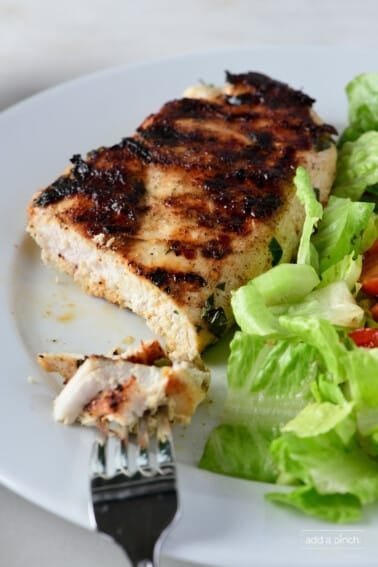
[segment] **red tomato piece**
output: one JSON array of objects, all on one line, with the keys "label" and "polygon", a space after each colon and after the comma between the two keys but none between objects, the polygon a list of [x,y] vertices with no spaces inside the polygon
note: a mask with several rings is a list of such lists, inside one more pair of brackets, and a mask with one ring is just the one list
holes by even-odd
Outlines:
[{"label": "red tomato piece", "polygon": [[372,328],[361,328],[350,332],[349,335],[357,346],[363,347],[372,348],[378,347],[378,329]]},{"label": "red tomato piece", "polygon": [[378,302],[374,304],[370,309],[371,314],[374,320],[378,322]]},{"label": "red tomato piece", "polygon": [[362,285],[362,289],[366,294],[374,296],[378,296],[378,238],[374,243],[372,247],[365,253],[363,263],[361,276],[360,281]]}]

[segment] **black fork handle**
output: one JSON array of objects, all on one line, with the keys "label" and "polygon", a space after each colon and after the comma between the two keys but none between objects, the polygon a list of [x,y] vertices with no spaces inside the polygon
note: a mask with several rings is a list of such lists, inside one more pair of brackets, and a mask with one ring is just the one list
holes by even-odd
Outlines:
[{"label": "black fork handle", "polygon": [[126,503],[122,501],[107,503],[98,503],[94,505],[98,529],[112,536],[127,554],[134,567],[157,567],[154,558],[155,547],[159,547],[159,541],[165,529],[169,526],[177,511],[177,491],[167,491],[163,493],[130,499]]}]

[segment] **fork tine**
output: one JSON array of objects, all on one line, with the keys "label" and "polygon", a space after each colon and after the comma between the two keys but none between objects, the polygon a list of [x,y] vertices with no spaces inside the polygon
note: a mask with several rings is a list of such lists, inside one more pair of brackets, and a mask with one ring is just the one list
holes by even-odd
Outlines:
[{"label": "fork tine", "polygon": [[92,449],[91,462],[91,473],[92,477],[100,477],[105,478],[107,471],[107,467],[106,446],[105,439],[96,439]]},{"label": "fork tine", "polygon": [[124,430],[120,439],[107,436],[105,441],[96,441],[92,452],[91,471],[92,516],[97,529],[106,533],[119,543],[135,566],[147,565],[151,566],[155,565],[154,560],[158,555],[162,537],[177,515],[178,503],[175,469],[173,458],[173,448],[168,418],[165,416],[157,421],[158,427],[156,434],[149,436],[146,420],[141,419],[136,434]]},{"label": "fork tine", "polygon": [[153,465],[153,449],[152,444],[149,437],[148,428],[145,420],[143,418],[139,420],[138,427],[137,438],[136,442],[137,446],[136,463],[137,469],[142,475],[147,477],[155,475],[155,468]]},{"label": "fork tine", "polygon": [[130,468],[130,461],[128,453],[129,443],[129,433],[127,428],[125,428],[122,437],[118,439],[118,443],[116,447],[115,462],[116,475],[121,473],[127,476],[131,476],[132,472]]},{"label": "fork tine", "polygon": [[174,460],[173,440],[168,417],[166,412],[162,412],[158,417],[157,441],[158,443],[157,462],[157,466],[158,470],[161,474],[165,474],[170,471],[172,473],[170,465],[173,466]]}]

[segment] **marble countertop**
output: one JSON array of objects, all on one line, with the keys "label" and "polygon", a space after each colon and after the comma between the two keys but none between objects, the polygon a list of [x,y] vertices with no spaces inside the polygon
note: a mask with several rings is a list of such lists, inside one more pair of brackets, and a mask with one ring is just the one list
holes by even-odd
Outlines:
[{"label": "marble countertop", "polygon": [[[148,58],[187,53],[210,48],[236,46],[309,44],[314,45],[360,46],[378,49],[378,3],[374,0],[217,0],[192,0],[186,3],[175,0],[66,0],[62,3],[51,0],[0,0],[0,110],[40,90],[85,73],[117,64],[143,61]],[[0,486],[0,565],[10,567],[80,567],[84,565],[121,567],[127,564],[122,552],[109,541],[50,514]],[[190,566],[163,558],[161,567]]]}]

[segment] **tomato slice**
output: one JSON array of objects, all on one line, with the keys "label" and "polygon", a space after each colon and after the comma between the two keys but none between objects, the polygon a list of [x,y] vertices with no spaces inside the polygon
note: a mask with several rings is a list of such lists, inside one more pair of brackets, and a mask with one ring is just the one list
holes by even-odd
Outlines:
[{"label": "tomato slice", "polygon": [[370,308],[370,312],[374,320],[378,322],[378,302],[377,302]]},{"label": "tomato slice", "polygon": [[350,332],[349,335],[357,346],[363,347],[372,348],[378,347],[378,329],[374,328],[361,328]]},{"label": "tomato slice", "polygon": [[362,291],[369,295],[374,296],[378,296],[378,238],[369,250],[365,253],[363,262],[362,271],[360,279],[362,286]]}]

